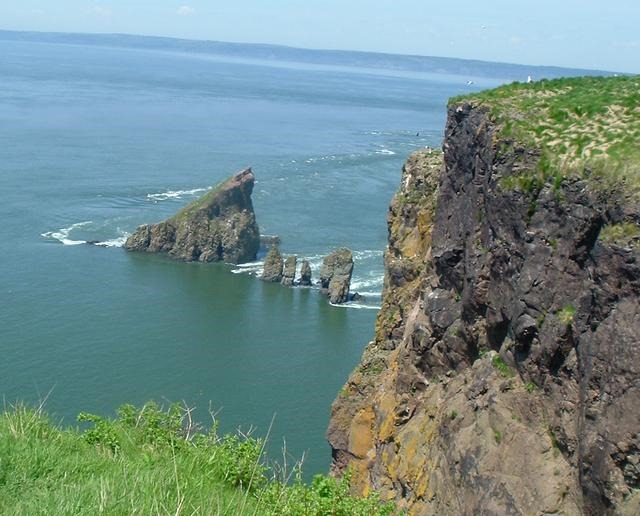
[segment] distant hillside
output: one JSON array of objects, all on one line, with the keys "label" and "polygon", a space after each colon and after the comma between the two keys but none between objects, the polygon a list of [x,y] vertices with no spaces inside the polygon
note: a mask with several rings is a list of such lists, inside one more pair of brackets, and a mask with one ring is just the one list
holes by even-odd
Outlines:
[{"label": "distant hillside", "polygon": [[525,80],[529,74],[537,78],[552,78],[588,75],[612,75],[612,72],[593,70],[562,68],[550,66],[534,66],[450,58],[337,50],[314,50],[275,45],[220,42],[119,34],[80,34],[12,31],[0,30],[0,40],[6,40],[121,47],[208,54],[238,58],[282,61],[326,65],[358,67],[420,72],[441,73],[475,77],[496,77],[509,80]]}]

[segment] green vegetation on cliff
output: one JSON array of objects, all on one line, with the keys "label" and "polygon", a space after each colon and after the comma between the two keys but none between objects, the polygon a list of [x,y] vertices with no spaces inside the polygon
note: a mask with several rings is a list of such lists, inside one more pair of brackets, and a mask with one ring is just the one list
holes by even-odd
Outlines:
[{"label": "green vegetation on cliff", "polygon": [[527,84],[515,83],[479,93],[451,98],[450,105],[464,102],[487,107],[498,129],[496,136],[503,142],[514,142],[539,151],[538,178],[528,177],[528,181],[512,180],[508,185],[524,190],[533,189],[551,179],[556,187],[567,177],[593,178],[601,182],[605,187],[621,186],[635,197],[640,191],[640,76],[628,77],[590,77],[544,80]]},{"label": "green vegetation on cliff", "polygon": [[304,485],[299,478],[299,470],[292,471],[294,480],[271,477],[263,456],[264,444],[263,440],[241,435],[218,436],[215,425],[204,434],[192,423],[189,411],[175,405],[165,411],[152,402],[139,410],[129,405],[122,406],[115,421],[84,413],[78,416],[79,421],[91,423],[85,431],[75,429],[65,430],[55,425],[42,412],[19,405],[0,414],[0,514],[221,514],[362,515],[391,514],[392,507],[380,505],[376,497],[358,499],[350,497],[348,480],[317,476],[311,485]]}]

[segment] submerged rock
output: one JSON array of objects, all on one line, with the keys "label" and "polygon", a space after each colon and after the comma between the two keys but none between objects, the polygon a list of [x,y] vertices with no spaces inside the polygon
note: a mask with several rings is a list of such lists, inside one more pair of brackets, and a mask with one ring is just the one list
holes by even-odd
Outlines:
[{"label": "submerged rock", "polygon": [[300,272],[300,279],[298,284],[301,286],[311,286],[312,282],[311,279],[312,275],[312,271],[309,262],[303,259]]},{"label": "submerged rock", "polygon": [[291,286],[294,284],[296,269],[297,261],[297,257],[294,255],[286,258],[284,262],[283,272],[281,281],[282,285],[287,286]]},{"label": "submerged rock", "polygon": [[263,272],[261,279],[268,282],[280,282],[283,277],[283,271],[284,261],[281,252],[277,246],[272,246],[267,254],[265,259]]},{"label": "submerged rock", "polygon": [[346,248],[340,248],[325,257],[320,273],[320,283],[321,291],[329,297],[330,302],[336,304],[348,301],[350,284],[353,270],[353,259],[352,252]]},{"label": "submerged rock", "polygon": [[260,245],[259,230],[256,221],[251,198],[255,178],[250,168],[240,172],[212,189],[203,196],[185,207],[172,217],[159,223],[142,225],[128,238],[124,246],[128,251],[153,252],[163,252],[176,259],[187,261],[240,263],[254,260]]}]

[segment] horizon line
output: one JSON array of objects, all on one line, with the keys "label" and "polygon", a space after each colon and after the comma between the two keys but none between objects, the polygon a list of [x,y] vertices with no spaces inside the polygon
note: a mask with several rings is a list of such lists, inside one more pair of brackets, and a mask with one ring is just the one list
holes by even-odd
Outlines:
[{"label": "horizon line", "polygon": [[227,45],[251,47],[276,48],[321,53],[329,53],[354,54],[395,57],[414,59],[451,60],[477,64],[493,64],[520,67],[541,68],[555,70],[569,70],[579,72],[588,72],[612,74],[635,75],[627,72],[617,72],[612,70],[594,69],[555,65],[535,64],[537,65],[500,61],[494,61],[482,59],[399,53],[376,51],[328,48],[313,48],[274,43],[259,43],[217,40],[211,39],[181,38],[181,37],[113,32],[71,32],[49,31],[5,29],[0,28],[0,34],[7,33],[30,35],[84,36],[97,37],[124,37],[199,43],[222,44]]}]

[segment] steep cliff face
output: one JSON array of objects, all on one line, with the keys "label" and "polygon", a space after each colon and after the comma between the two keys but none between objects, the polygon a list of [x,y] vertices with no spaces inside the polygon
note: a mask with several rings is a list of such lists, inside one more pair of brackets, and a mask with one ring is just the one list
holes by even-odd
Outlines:
[{"label": "steep cliff face", "polygon": [[[351,467],[353,488],[362,495],[374,489],[412,514],[640,514],[640,298],[638,170],[634,155],[624,154],[614,138],[602,153],[589,153],[589,142],[601,143],[596,129],[577,155],[567,132],[558,136],[565,149],[557,152],[558,138],[536,139],[536,124],[531,124],[533,137],[527,138],[528,111],[509,96],[559,99],[561,95],[575,95],[585,84],[579,81],[517,88],[476,99],[462,99],[450,105],[442,153],[424,150],[411,156],[404,168],[401,187],[390,205],[384,303],[377,320],[375,338],[334,403],[327,437],[332,447],[334,474]],[[618,113],[617,103],[595,113],[579,113],[570,128],[575,133],[601,116]],[[632,115],[615,119],[634,132],[640,113],[637,102],[622,105]],[[622,162],[625,175],[608,174]]]},{"label": "steep cliff face", "polygon": [[161,252],[179,260],[208,262],[219,261],[230,263],[239,263],[254,260],[260,245],[259,230],[256,221],[251,198],[255,178],[250,168],[233,176],[208,192],[204,196],[190,204],[168,220],[156,224],[140,226],[126,241],[125,248],[130,251]]}]

